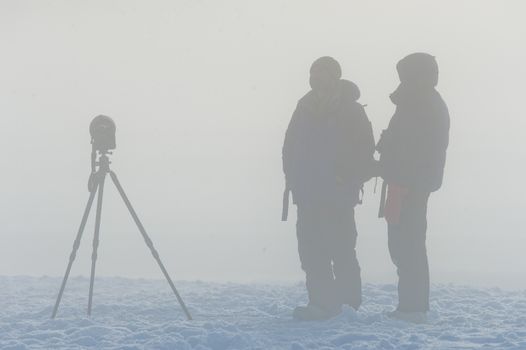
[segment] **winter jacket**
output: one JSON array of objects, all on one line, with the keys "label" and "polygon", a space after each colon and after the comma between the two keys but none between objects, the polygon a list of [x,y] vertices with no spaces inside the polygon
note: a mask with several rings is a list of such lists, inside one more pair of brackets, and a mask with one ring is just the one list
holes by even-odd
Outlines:
[{"label": "winter jacket", "polygon": [[365,181],[370,179],[375,144],[371,124],[362,105],[356,101],[360,96],[360,91],[354,83],[340,79],[337,91],[327,103],[321,103],[313,91],[308,92],[298,103],[292,117],[286,133],[283,149],[283,167],[287,183],[293,195],[294,203],[303,203],[311,201],[335,201],[355,205],[358,201],[359,191]]},{"label": "winter jacket", "polygon": [[391,100],[396,106],[396,110],[386,130],[384,130],[378,143],[377,149],[381,155],[380,160],[381,175],[387,183],[428,192],[437,191],[442,185],[446,155],[449,139],[450,118],[447,107],[440,95],[432,86],[425,87],[422,85],[413,87],[402,83],[397,90],[391,96]]}]

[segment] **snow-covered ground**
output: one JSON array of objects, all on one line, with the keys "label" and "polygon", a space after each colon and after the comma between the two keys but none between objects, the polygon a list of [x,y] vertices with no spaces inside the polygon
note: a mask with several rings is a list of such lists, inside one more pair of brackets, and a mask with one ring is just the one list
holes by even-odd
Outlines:
[{"label": "snow-covered ground", "polygon": [[89,280],[79,277],[70,278],[57,319],[49,319],[60,282],[60,278],[0,277],[0,349],[12,349],[252,349],[483,349],[526,349],[526,292],[439,285],[433,287],[431,312],[428,325],[410,325],[388,319],[382,313],[391,310],[397,296],[394,285],[365,285],[364,290],[364,304],[358,313],[347,308],[338,318],[324,322],[300,323],[292,321],[290,315],[294,306],[305,302],[305,292],[302,283],[285,285],[190,282],[175,282],[194,317],[195,321],[186,321],[166,282],[162,280],[111,278],[97,278],[95,285],[93,317],[89,318],[85,316]]}]

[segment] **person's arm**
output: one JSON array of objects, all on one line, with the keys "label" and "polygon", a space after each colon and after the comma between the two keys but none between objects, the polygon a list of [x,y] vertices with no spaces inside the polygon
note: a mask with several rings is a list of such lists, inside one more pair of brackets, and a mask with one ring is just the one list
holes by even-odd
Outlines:
[{"label": "person's arm", "polygon": [[357,150],[358,164],[360,164],[361,181],[366,182],[377,175],[376,164],[376,160],[374,159],[375,147],[375,142],[372,125],[367,115],[363,106],[360,106],[360,112],[358,117],[359,133],[357,136]]},{"label": "person's arm", "polygon": [[336,151],[335,162],[335,170],[336,180],[339,184],[347,186],[360,187],[373,176],[374,157],[375,145],[372,126],[368,118],[362,105],[356,103],[350,106],[345,116],[341,118],[337,127],[334,153]]},{"label": "person's arm", "polygon": [[449,114],[445,105],[440,110],[434,111],[431,119],[426,127],[426,132],[422,133],[422,138],[420,139],[419,152],[417,152],[416,167],[417,185],[422,188],[431,192],[438,190],[441,186],[446,158],[446,153],[449,142],[449,131],[450,125]]},{"label": "person's arm", "polygon": [[294,170],[295,170],[296,151],[298,138],[298,121],[300,112],[299,111],[299,106],[297,106],[294,112],[290,121],[286,132],[283,146],[282,151],[282,157],[283,171],[285,175],[286,179],[287,185],[290,189],[292,185],[295,174]]}]

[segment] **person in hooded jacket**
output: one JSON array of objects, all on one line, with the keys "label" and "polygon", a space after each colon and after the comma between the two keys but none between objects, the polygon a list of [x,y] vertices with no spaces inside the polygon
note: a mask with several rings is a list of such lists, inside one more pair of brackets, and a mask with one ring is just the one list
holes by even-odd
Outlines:
[{"label": "person in hooded jacket", "polygon": [[401,83],[391,97],[396,109],[387,129],[383,131],[376,148],[380,154],[380,174],[384,180],[380,216],[384,216],[388,224],[388,245],[391,258],[397,269],[399,278],[398,289],[399,304],[395,311],[389,314],[391,317],[417,323],[425,322],[429,304],[430,279],[426,247],[427,213],[427,206],[430,193],[438,190],[442,184],[449,137],[450,118],[447,107],[441,96],[435,88],[438,82],[438,66],[434,57],[424,53],[414,53],[402,59],[396,66]]},{"label": "person in hooded jacket", "polygon": [[357,232],[354,217],[354,208],[359,201],[359,194],[364,182],[371,178],[371,168],[374,162],[375,144],[371,125],[362,105],[357,102],[361,92],[354,83],[341,79],[341,68],[338,62],[330,57],[321,57],[312,64],[310,71],[310,85],[312,89],[297,104],[286,133],[283,149],[283,167],[286,178],[287,188],[291,190],[294,202],[297,206],[297,234],[299,255],[302,268],[305,272],[309,302],[307,306],[299,306],[294,311],[294,318],[300,320],[311,320],[326,319],[338,314],[343,304],[348,304],[357,310],[361,303],[361,287],[360,268],[355,251]]}]

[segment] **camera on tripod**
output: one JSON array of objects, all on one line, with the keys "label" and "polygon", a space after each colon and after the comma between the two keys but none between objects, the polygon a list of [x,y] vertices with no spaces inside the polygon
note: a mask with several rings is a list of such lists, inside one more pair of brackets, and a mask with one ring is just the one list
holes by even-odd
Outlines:
[{"label": "camera on tripod", "polygon": [[105,153],[116,148],[116,139],[115,135],[116,131],[116,126],[114,122],[110,117],[104,115],[100,115],[95,117],[90,124],[89,130],[90,132],[93,151],[98,151],[101,153]]},{"label": "camera on tripod", "polygon": [[152,255],[157,262],[161,270],[182,308],[188,320],[192,319],[190,314],[160,258],[159,254],[155,248],[152,241],[146,232],[118,179],[116,174],[110,168],[109,151],[116,148],[116,141],[115,137],[116,127],[114,122],[109,116],[99,115],[93,119],[90,125],[89,130],[91,137],[92,150],[91,157],[91,166],[92,170],[88,182],[88,189],[90,194],[73,247],[62,283],[53,309],[52,318],[56,317],[59,305],[74,261],[79,248],[82,235],[96,194],[98,194],[96,215],[95,220],[95,231],[93,241],[93,246],[91,272],[87,314],[91,316],[95,273],[96,261],[97,261],[101,219],[103,195],[105,180],[106,176],[109,175],[137,226],[147,246],[150,250]]}]

